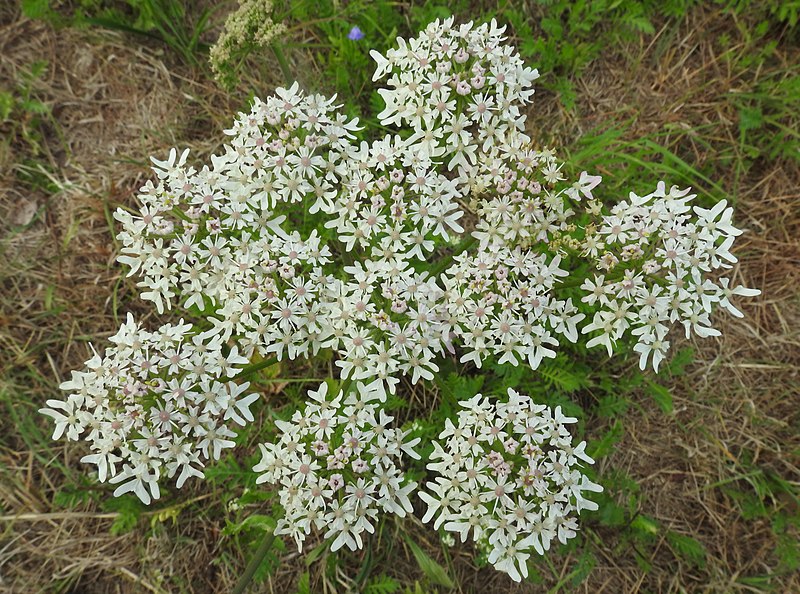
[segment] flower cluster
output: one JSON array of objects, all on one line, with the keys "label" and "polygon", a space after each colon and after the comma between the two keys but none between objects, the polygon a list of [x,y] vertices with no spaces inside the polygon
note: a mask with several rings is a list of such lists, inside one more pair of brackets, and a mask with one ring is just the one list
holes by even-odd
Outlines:
[{"label": "flower cluster", "polygon": [[209,60],[212,69],[217,80],[227,85],[231,85],[234,80],[233,72],[235,61],[240,58],[249,46],[266,47],[277,37],[287,31],[284,23],[277,23],[272,19],[273,7],[273,0],[239,0],[239,7],[227,17],[224,28],[217,41],[210,49]]},{"label": "flower cluster", "polygon": [[432,251],[437,237],[446,242],[450,240],[450,233],[461,234],[464,230],[457,221],[464,215],[457,202],[459,194],[455,183],[437,171],[430,158],[419,151],[419,145],[402,140],[399,136],[387,136],[370,144],[364,143],[352,157],[350,171],[344,188],[328,210],[332,217],[325,225],[329,228],[335,228],[347,251],[352,251],[355,246],[362,248],[373,257],[426,260]]},{"label": "flower cluster", "polygon": [[[405,374],[414,383],[434,379],[446,354],[479,368],[486,359],[537,369],[563,345],[590,333],[586,344],[612,349],[626,334],[634,337],[642,368],[650,361],[656,372],[669,346],[668,331],[677,324],[700,336],[717,336],[710,317],[717,306],[741,317],[731,299],[759,294],[718,275],[737,261],[730,251],[738,231],[725,200],[708,210],[692,204],[693,195],[659,184],[654,193],[620,202],[606,213],[594,194],[601,178],[586,172],[569,181],[553,150],[539,147],[524,133],[525,110],[538,72],[525,66],[496,23],[455,25],[453,18],[432,23],[421,34],[383,55],[371,53],[377,64],[374,80],[386,78],[380,124],[391,133],[357,142],[358,120],[345,118],[331,98],[283,87],[236,118],[223,149],[199,170],[187,163],[188,151],[153,160],[156,179],[141,188],[139,213],[119,209],[121,261],[160,315],[177,308],[188,318],[149,333],[128,317],[102,358],[98,353],[63,386],[66,400],[49,400],[42,412],[55,420],[55,438],[86,439],[92,452],[81,460],[97,465],[99,480],[118,484],[115,495],[132,492],[146,503],[159,496],[159,480],[176,477],[178,487],[234,443],[232,426],[254,421],[244,366],[259,360],[307,358],[329,351],[344,389],[330,395],[324,382],[287,421],[277,421],[278,438],[261,446],[258,482],[276,483],[284,513],[276,533],[290,535],[300,547],[314,528],[333,540],[333,549],[361,547],[380,513],[409,514],[415,485],[401,470],[419,440],[394,427],[382,406]],[[420,495],[429,507],[424,519],[489,549],[489,561],[518,581],[527,574],[525,559],[575,535],[577,513],[595,507],[585,493],[601,489],[580,472],[580,462],[591,463],[583,443],[573,447],[566,426],[576,421],[511,390],[498,401],[478,395],[463,403],[456,424],[448,421],[427,468],[440,474]],[[264,39],[275,31],[270,22],[262,32],[242,15],[257,5],[268,13],[270,2],[244,2],[235,30]]]},{"label": "flower cluster", "polygon": [[564,248],[578,248],[571,234],[577,228],[571,203],[577,204],[583,198],[593,199],[592,191],[602,179],[584,172],[576,182],[567,184],[561,170],[563,166],[552,149],[535,150],[531,142],[521,138],[519,134],[513,134],[506,145],[495,146],[472,171],[468,182],[473,197],[470,205],[479,217],[472,236],[479,240],[480,250],[493,250],[502,247],[529,247],[546,244],[550,251],[556,252]]},{"label": "flower cluster", "polygon": [[500,364],[509,363],[516,366],[521,361],[527,361],[532,369],[538,368],[544,358],[556,357],[555,347],[559,344],[554,334],[561,334],[573,343],[578,337],[577,325],[585,316],[579,313],[570,299],[562,300],[555,298],[553,288],[569,273],[559,267],[561,258],[557,255],[548,262],[546,255],[525,250],[497,247],[474,256],[464,254],[455,258],[455,264],[448,269],[442,281],[446,289],[447,309],[454,334],[459,338],[465,352],[460,362],[472,361],[478,368],[487,356],[495,356]]},{"label": "flower cluster", "polygon": [[528,576],[526,562],[532,549],[542,556],[554,540],[564,543],[577,534],[577,513],[583,510],[596,510],[598,505],[586,497],[585,493],[602,491],[602,487],[589,480],[580,470],[581,463],[593,464],[593,460],[585,452],[585,441],[573,447],[567,425],[576,422],[576,418],[564,416],[559,406],[553,410],[544,405],[537,405],[527,396],[510,389],[506,397],[495,401],[479,394],[461,403],[457,425],[448,420],[434,447],[427,468],[440,476],[427,483],[419,495],[428,506],[422,521],[434,521],[434,527],[458,534],[463,542],[471,534],[473,539],[489,551],[488,561],[516,581]]},{"label": "flower cluster", "polygon": [[205,309],[206,299],[214,306],[256,292],[272,305],[280,293],[277,284],[290,282],[306,269],[313,278],[330,254],[314,232],[304,241],[297,232],[286,233],[281,226],[287,216],[273,213],[278,203],[299,203],[299,211],[316,212],[327,199],[336,194],[344,167],[342,160],[351,149],[348,139],[358,123],[339,115],[330,100],[318,95],[304,96],[295,84],[291,89],[280,89],[265,102],[255,98],[251,112],[240,114],[233,127],[225,132],[233,138],[222,154],[211,156],[212,167],[205,166],[200,170],[185,166],[188,150],[179,156],[173,148],[167,161],[153,160],[158,183],[147,182],[138,196],[142,206],[138,217],[120,208],[114,216],[124,226],[118,237],[123,245],[118,261],[130,267],[129,275],[140,274],[141,297],[154,303],[160,313],[169,308],[177,294],[183,306]]},{"label": "flower cluster", "polygon": [[670,345],[667,335],[672,326],[679,322],[683,327],[687,338],[693,333],[700,337],[719,336],[720,332],[711,326],[710,316],[717,305],[738,317],[744,316],[729,300],[735,295],[752,296],[760,294],[759,290],[731,285],[729,278],[711,274],[731,267],[738,260],[730,251],[735,238],[742,233],[731,222],[733,210],[724,199],[710,209],[690,205],[694,196],[673,186],[668,192],[661,181],[653,193],[643,196],[631,193],[629,200],[618,203],[598,226],[588,229],[584,243],[585,255],[593,258],[599,274],[585,281],[582,287],[588,293],[582,300],[597,308],[591,323],[584,326],[582,333],[600,332],[588,341],[588,346],[605,345],[611,355],[614,342],[630,331],[637,341],[634,350],[640,354],[640,368],[645,369],[649,357],[656,372]]},{"label": "flower cluster", "polygon": [[246,394],[249,384],[231,380],[248,361],[238,354],[236,347],[225,349],[220,339],[207,341],[192,331],[192,325],[182,322],[164,325],[154,332],[144,331],[129,314],[127,320],[110,340],[114,346],[107,348],[104,355],[95,354],[86,364],[87,370],[82,372],[73,371],[71,379],[62,383],[60,388],[70,393],[65,401],[50,399],[40,412],[53,418],[56,426],[53,439],[65,434],[69,440],[88,440],[92,453],[83,457],[80,461],[96,465],[99,482],[119,483],[114,496],[133,491],[145,504],[160,496],[159,477],[177,477],[178,488],[191,476],[202,476],[203,460],[218,460],[223,449],[233,447],[236,434],[230,427],[230,421],[240,426],[255,419],[249,409],[259,394]]},{"label": "flower cluster", "polygon": [[416,487],[416,483],[406,479],[400,468],[403,456],[420,459],[412,448],[419,442],[419,438],[408,440],[408,432],[389,427],[394,419],[378,408],[376,401],[385,400],[381,381],[365,385],[359,382],[352,391],[329,394],[326,382],[308,393],[308,401],[303,409],[295,411],[290,420],[276,422],[281,434],[275,442],[261,445],[262,459],[253,469],[260,474],[257,481],[278,484],[281,504],[286,514],[278,521],[275,534],[292,536],[301,551],[304,540],[313,528],[324,532],[325,538],[333,538],[331,550],[335,551],[345,546],[353,550],[363,547],[362,534],[374,532],[374,524],[380,511],[402,517],[413,511],[409,496]]},{"label": "flower cluster", "polygon": [[488,24],[475,25],[471,22],[455,26],[454,17],[431,22],[419,36],[407,41],[398,37],[398,48],[389,50],[385,57],[374,50],[370,54],[378,64],[372,80],[376,81],[388,76],[387,87],[378,90],[385,103],[385,108],[378,116],[383,125],[405,126],[413,132],[408,141],[415,143],[423,155],[447,164],[448,171],[469,169],[480,161],[479,154],[495,144],[505,144],[505,136],[512,131],[522,131],[526,117],[519,109],[530,101],[534,91],[531,84],[539,75],[537,70],[526,67],[513,47],[504,43],[504,30],[493,20]]},{"label": "flower cluster", "polygon": [[421,379],[431,380],[438,369],[434,359],[443,352],[448,338],[447,329],[438,311],[442,291],[428,273],[418,272],[402,259],[368,260],[347,267],[343,270],[351,275],[352,281],[333,281],[330,300],[322,306],[328,325],[323,336],[323,345],[332,348],[340,357],[336,362],[342,377],[359,380],[377,377],[385,382],[388,390],[394,392],[400,373],[410,375],[414,384]]}]

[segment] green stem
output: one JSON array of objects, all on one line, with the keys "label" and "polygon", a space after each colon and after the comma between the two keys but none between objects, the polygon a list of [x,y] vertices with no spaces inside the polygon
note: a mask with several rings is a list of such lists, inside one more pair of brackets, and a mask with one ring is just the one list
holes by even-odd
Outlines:
[{"label": "green stem", "polygon": [[276,537],[273,531],[269,531],[265,536],[259,547],[248,564],[244,572],[236,584],[231,594],[242,594],[250,584],[255,573],[264,560]]},{"label": "green stem", "polygon": [[349,391],[353,381],[352,377],[352,373],[347,379],[340,383],[340,389],[342,393],[346,396],[347,395]]},{"label": "green stem", "polygon": [[270,46],[279,64],[280,68],[287,83],[287,86],[291,86],[297,79],[293,75],[288,62],[281,48],[281,46],[276,43],[274,43]]},{"label": "green stem", "polygon": [[242,368],[241,372],[235,376],[237,379],[250,377],[257,372],[278,363],[278,358],[275,356],[256,363],[252,363]]},{"label": "green stem", "polygon": [[441,261],[429,271],[430,275],[434,277],[439,275],[452,263],[454,258],[468,249],[477,242],[477,239],[470,235],[462,240],[454,249],[452,253]]}]

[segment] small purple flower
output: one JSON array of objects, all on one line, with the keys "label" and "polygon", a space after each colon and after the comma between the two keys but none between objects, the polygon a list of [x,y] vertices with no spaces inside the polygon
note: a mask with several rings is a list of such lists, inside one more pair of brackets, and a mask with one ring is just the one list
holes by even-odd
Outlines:
[{"label": "small purple flower", "polygon": [[353,26],[348,35],[348,39],[356,41],[363,39],[365,35],[361,29],[357,26]]}]

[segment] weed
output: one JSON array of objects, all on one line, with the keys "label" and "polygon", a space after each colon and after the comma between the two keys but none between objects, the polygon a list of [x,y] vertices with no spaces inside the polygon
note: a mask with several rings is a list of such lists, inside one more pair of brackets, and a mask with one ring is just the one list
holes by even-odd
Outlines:
[{"label": "weed", "polygon": [[[718,499],[746,531],[763,525],[770,555],[759,559],[759,569],[729,566],[715,544],[725,529],[706,534],[684,518],[681,523],[658,518],[646,472],[620,466],[620,450],[635,447],[642,419],[661,431],[654,438],[668,443],[660,452],[678,448],[669,430],[698,433],[709,448],[719,439],[706,425],[723,416],[721,403],[685,410],[701,374],[709,374],[715,358],[688,346],[671,358],[669,379],[656,380],[624,358],[602,364],[577,347],[533,373],[504,365],[475,370],[448,358],[432,392],[415,392],[413,410],[397,407],[398,418],[410,418],[424,410],[428,416],[413,430],[428,443],[437,424],[456,409],[459,401],[481,390],[497,393],[508,387],[525,390],[544,402],[563,405],[581,419],[591,455],[602,463],[591,478],[605,485],[597,516],[586,518],[583,537],[548,559],[532,562],[531,577],[557,591],[595,587],[608,557],[620,564],[613,591],[625,591],[626,574],[634,574],[653,591],[660,589],[659,576],[688,580],[680,586],[690,592],[694,575],[710,582],[720,573],[731,579],[717,590],[790,590],[791,576],[800,566],[797,481],[761,452],[761,434],[773,435],[763,428],[754,428],[750,445],[714,453],[721,475],[713,480],[705,469],[699,492]],[[695,186],[709,203],[731,195],[752,206],[756,200],[746,193],[762,182],[759,170],[780,161],[797,162],[799,78],[790,58],[783,66],[777,35],[796,36],[798,2],[720,0],[712,17],[726,29],[710,47],[736,83],[721,91],[711,86],[681,99],[712,103],[731,121],[735,143],[720,133],[725,123],[710,116],[641,133],[641,123],[617,112],[606,117],[614,123],[600,127],[588,123],[568,142],[567,155],[577,168],[601,172],[613,181],[604,199],[614,201],[637,189],[634,180],[655,177]],[[55,288],[43,292],[41,311],[21,315],[27,324],[51,325],[46,337],[28,340],[9,340],[8,319],[18,323],[14,306],[4,305],[2,320],[4,371],[0,400],[6,418],[20,436],[19,455],[61,477],[59,484],[38,487],[53,497],[44,504],[65,511],[99,505],[114,518],[96,530],[143,541],[167,529],[173,518],[195,519],[226,532],[217,571],[232,576],[253,553],[276,518],[271,493],[254,484],[253,456],[229,456],[207,470],[207,495],[232,504],[220,508],[203,499],[186,504],[165,499],[165,506],[151,514],[131,498],[113,499],[97,488],[53,447],[35,411],[53,390],[46,354],[71,342],[92,338],[71,336],[64,318],[70,310],[56,291],[55,279],[44,280]],[[479,3],[472,10],[510,22],[517,45],[545,76],[541,82],[569,109],[578,107],[575,90],[581,76],[607,52],[627,53],[633,40],[649,41],[664,21],[673,29],[700,10],[689,0],[658,2],[572,2],[554,1]],[[377,113],[380,97],[363,92],[373,75],[369,49],[385,50],[395,37],[453,12],[463,13],[469,3],[317,2],[302,0],[282,7],[291,31],[283,44],[288,57],[315,63],[320,75],[299,71],[308,89],[339,93],[349,113]],[[466,564],[464,550],[447,546],[409,522],[381,524],[366,555],[325,554],[325,542],[300,561],[281,548],[258,570],[257,579],[288,579],[297,592],[322,591],[322,584],[345,583],[352,591],[420,594],[442,592],[455,582],[467,590],[482,570]],[[191,65],[203,63],[208,15],[189,3],[143,0],[123,2],[87,1],[63,5],[47,0],[25,0],[22,5],[28,17],[57,19],[74,26],[100,25],[161,39]],[[19,155],[14,170],[20,187],[54,192],[46,157],[53,110],[36,89],[49,63],[36,60],[0,94],[3,141]],[[304,378],[319,376],[319,369],[289,369],[257,381],[271,396],[260,412],[263,423],[250,426],[239,438],[247,451],[270,434],[273,419],[288,417],[302,397]],[[2,481],[18,492],[35,491],[26,475],[15,473],[8,462]],[[53,586],[57,590],[78,589],[80,578],[70,577]],[[792,321],[792,309],[776,301],[777,315]],[[18,273],[34,282],[42,273],[31,266]],[[631,57],[643,77],[649,64],[641,55]],[[365,33],[362,40],[348,39],[349,30],[356,25]],[[294,563],[289,579],[277,571],[279,556],[281,567]],[[793,245],[768,237],[777,252]],[[196,539],[207,537],[215,547],[219,537],[196,530]],[[724,419],[725,428],[736,435],[736,420]],[[788,461],[798,452],[777,447]],[[664,47],[676,51],[678,41],[671,37]],[[303,229],[314,228],[315,220],[304,220]],[[681,507],[700,506],[688,497]],[[17,512],[4,498],[5,513]],[[555,136],[561,131],[547,127],[544,133]],[[723,403],[739,397],[722,394]],[[4,274],[10,288],[16,280]],[[409,473],[421,478],[422,468]]]}]

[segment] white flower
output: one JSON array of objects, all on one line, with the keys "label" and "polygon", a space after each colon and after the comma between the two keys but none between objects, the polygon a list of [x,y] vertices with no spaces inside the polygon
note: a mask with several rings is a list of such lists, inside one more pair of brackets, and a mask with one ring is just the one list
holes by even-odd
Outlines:
[{"label": "white flower", "polygon": [[629,330],[638,339],[633,351],[640,353],[640,367],[644,369],[649,359],[656,372],[670,347],[670,341],[665,339],[670,327],[680,322],[687,338],[693,333],[701,337],[719,336],[720,332],[712,326],[711,315],[718,305],[739,317],[742,313],[729,302],[732,295],[753,296],[760,294],[758,290],[741,287],[730,289],[730,279],[719,274],[737,261],[730,251],[735,238],[742,233],[731,222],[732,210],[724,199],[710,209],[690,205],[695,195],[672,186],[668,193],[662,181],[653,193],[643,196],[631,193],[629,200],[616,204],[611,215],[605,215],[598,231],[595,246],[603,245],[606,250],[596,259],[598,268],[610,272],[592,282],[587,279],[581,288],[589,293],[581,300],[599,307],[592,322],[582,329],[583,333],[601,332],[588,341],[587,346],[604,345],[611,354],[615,343]]},{"label": "white flower", "polygon": [[346,546],[354,551],[363,546],[363,532],[374,533],[374,522],[379,510],[404,516],[413,510],[408,496],[417,484],[406,479],[399,467],[404,455],[418,457],[412,448],[420,439],[408,440],[408,433],[388,426],[393,418],[378,408],[376,403],[386,399],[381,381],[365,385],[359,381],[349,393],[329,394],[326,382],[309,392],[309,399],[302,412],[297,410],[290,421],[277,423],[282,432],[276,442],[261,444],[262,459],[253,469],[260,474],[257,481],[278,484],[280,501],[288,513],[277,522],[276,534],[292,535],[301,551],[306,536],[313,528],[326,530],[325,538],[333,538],[331,551]]},{"label": "white flower", "polygon": [[223,422],[230,419],[241,425],[255,419],[249,409],[258,394],[244,395],[250,383],[239,384],[231,379],[248,360],[238,355],[236,347],[223,355],[221,343],[215,339],[199,340],[191,325],[185,323],[167,324],[152,332],[144,331],[129,314],[102,357],[98,354],[86,362],[88,372],[73,372],[73,378],[60,385],[68,394],[65,401],[51,399],[40,412],[53,418],[56,424],[54,439],[64,434],[71,440],[86,439],[93,453],[82,457],[80,461],[97,466],[99,482],[121,483],[115,491],[115,496],[132,491],[146,504],[160,496],[159,482],[165,475],[169,478],[178,474],[177,487],[181,487],[189,476],[201,476],[202,459],[219,459],[222,449],[232,447],[235,434]]},{"label": "white flower", "polygon": [[[471,532],[473,538],[489,549],[489,562],[518,582],[528,575],[526,563],[532,549],[542,555],[554,537],[563,542],[575,535],[577,512],[597,506],[582,494],[601,491],[602,487],[592,482],[579,471],[579,460],[591,464],[593,460],[585,454],[585,441],[574,447],[565,425],[575,423],[577,419],[563,415],[560,406],[553,411],[544,406],[534,404],[529,397],[510,389],[505,399],[491,400],[479,394],[467,401],[462,401],[457,426],[449,421],[434,446],[428,469],[442,475],[428,482],[418,496],[428,505],[423,520],[460,535],[463,542]],[[567,525],[571,529],[553,530],[557,525]]]}]

